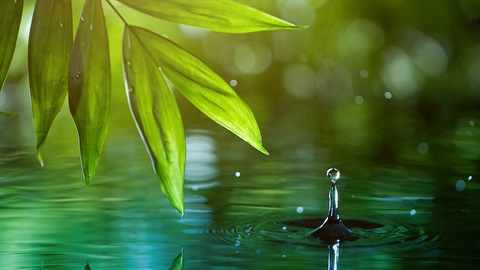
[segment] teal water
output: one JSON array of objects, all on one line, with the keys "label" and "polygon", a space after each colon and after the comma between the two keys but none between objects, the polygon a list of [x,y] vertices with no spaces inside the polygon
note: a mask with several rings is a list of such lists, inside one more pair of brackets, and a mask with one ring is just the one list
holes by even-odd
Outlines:
[{"label": "teal water", "polygon": [[[370,229],[352,228],[358,237],[357,241],[348,241],[339,243],[337,269],[475,269],[479,266],[480,236],[479,201],[480,189],[478,159],[463,157],[456,152],[441,151],[443,146],[452,144],[453,131],[445,132],[444,137],[433,138],[426,154],[416,145],[411,152],[381,159],[373,153],[361,153],[340,147],[322,137],[322,133],[306,132],[286,122],[281,126],[270,126],[265,129],[264,136],[270,156],[263,156],[227,132],[215,127],[208,130],[187,128],[187,164],[185,190],[186,212],[183,218],[170,206],[157,184],[143,146],[134,132],[110,137],[95,181],[87,187],[83,182],[75,150],[53,150],[46,155],[47,167],[40,168],[33,152],[33,145],[1,145],[0,269],[84,269],[87,261],[91,269],[166,269],[180,265],[177,258],[183,249],[184,269],[326,269],[329,262],[329,246],[315,239],[303,237],[310,229],[298,222],[313,219],[319,226],[328,213],[328,190],[331,182],[325,177],[325,171],[332,166],[340,169],[343,177],[337,182],[340,203],[339,214],[346,224],[354,224],[357,220],[378,223],[380,227]],[[50,144],[51,149],[62,149],[62,139]],[[68,141],[71,135],[55,135]]]}]

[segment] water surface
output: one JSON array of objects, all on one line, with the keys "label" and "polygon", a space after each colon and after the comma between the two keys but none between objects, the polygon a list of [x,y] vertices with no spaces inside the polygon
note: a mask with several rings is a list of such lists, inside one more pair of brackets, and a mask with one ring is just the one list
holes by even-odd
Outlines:
[{"label": "water surface", "polygon": [[[174,211],[158,187],[147,156],[139,139],[130,133],[110,138],[95,181],[88,187],[83,183],[77,157],[73,154],[47,154],[48,165],[41,169],[32,153],[33,145],[15,146],[1,145],[0,265],[2,269],[84,269],[86,262],[94,269],[168,269],[183,249],[185,269],[283,269],[287,267],[302,269],[328,268],[328,244],[304,236],[309,229],[302,221],[321,222],[327,216],[329,180],[324,176],[327,168],[334,166],[342,170],[342,179],[337,182],[340,199],[340,216],[347,225],[360,221],[378,223],[380,227],[367,229],[351,228],[360,239],[339,243],[338,269],[397,269],[452,268],[473,269],[480,264],[478,255],[480,250],[478,196],[480,192],[478,160],[455,159],[448,153],[439,156],[440,163],[422,161],[418,152],[391,162],[357,158],[363,154],[344,150],[321,138],[300,148],[301,142],[288,143],[290,136],[313,136],[294,129],[271,127],[266,131],[270,157],[255,152],[228,132],[187,129],[188,152],[185,189],[186,212],[184,218]],[[428,151],[437,151],[434,146]]]}]

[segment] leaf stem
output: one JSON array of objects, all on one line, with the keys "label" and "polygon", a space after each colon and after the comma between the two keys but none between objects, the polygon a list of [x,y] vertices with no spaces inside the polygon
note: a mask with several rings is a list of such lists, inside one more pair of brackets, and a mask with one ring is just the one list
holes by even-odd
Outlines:
[{"label": "leaf stem", "polygon": [[106,0],[106,1],[114,11],[124,23],[126,26],[130,26],[129,25],[122,15],[119,12],[110,1],[111,0]]}]

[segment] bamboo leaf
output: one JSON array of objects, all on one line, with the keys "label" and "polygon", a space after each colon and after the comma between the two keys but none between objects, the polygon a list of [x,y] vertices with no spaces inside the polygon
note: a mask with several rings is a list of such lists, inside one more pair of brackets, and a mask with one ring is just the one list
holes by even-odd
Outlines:
[{"label": "bamboo leaf", "polygon": [[78,131],[79,139],[81,161],[85,180],[88,185],[95,174],[96,169],[103,147],[107,131],[107,125],[110,107],[111,85],[111,77],[109,51],[108,37],[101,2],[101,0],[86,0],[83,9],[74,43],[70,64],[68,90],[70,111],[73,117]]},{"label": "bamboo leaf", "polygon": [[197,58],[173,42],[165,38],[145,29],[137,27],[130,27],[130,31],[135,34],[138,38],[145,46],[154,60],[166,76],[185,97],[191,102],[201,111],[217,123],[225,127],[263,153],[269,154],[261,144],[261,135],[257,123],[251,110],[238,96],[228,84],[205,64]]},{"label": "bamboo leaf", "polygon": [[132,8],[142,12],[165,20],[197,27],[219,32],[232,33],[244,33],[274,30],[293,30],[304,29],[304,26],[297,26],[268,14],[243,4],[230,0],[204,0],[200,1],[170,0],[145,0],[141,1],[135,0],[118,0],[122,3]]},{"label": "bamboo leaf", "polygon": [[36,3],[30,33],[28,52],[28,62],[30,89],[36,137],[37,157],[43,167],[42,154],[42,149],[50,128],[56,116],[61,109],[67,94],[68,75],[69,55],[72,49],[73,39],[72,9],[70,0],[58,0],[54,1],[46,0],[38,0]]},{"label": "bamboo leaf", "polygon": [[23,0],[2,0],[0,11],[0,80],[0,91],[2,90],[13,56],[15,48],[22,15],[23,5]]},{"label": "bamboo leaf", "polygon": [[170,270],[183,270],[184,268],[184,254],[183,249],[182,247],[182,252],[178,254],[176,258],[173,261],[169,269]]},{"label": "bamboo leaf", "polygon": [[184,210],[183,189],[186,148],[182,122],[175,98],[156,62],[151,56],[146,44],[126,25],[124,32],[123,41],[123,53],[124,69],[126,80],[126,86],[130,107],[138,129],[152,160],[153,165],[162,190],[166,194],[174,208],[183,214]]}]

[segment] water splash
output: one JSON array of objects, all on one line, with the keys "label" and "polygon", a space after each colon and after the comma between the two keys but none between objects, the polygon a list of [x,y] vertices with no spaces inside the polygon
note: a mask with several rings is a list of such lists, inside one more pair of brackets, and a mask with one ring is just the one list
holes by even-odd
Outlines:
[{"label": "water splash", "polygon": [[329,179],[332,183],[329,192],[329,210],[328,215],[324,222],[318,227],[312,231],[307,234],[326,241],[332,241],[337,242],[338,240],[346,238],[352,235],[352,233],[342,222],[338,213],[338,193],[336,185],[336,181],[340,180],[340,171],[335,168],[330,168],[326,174]]}]

